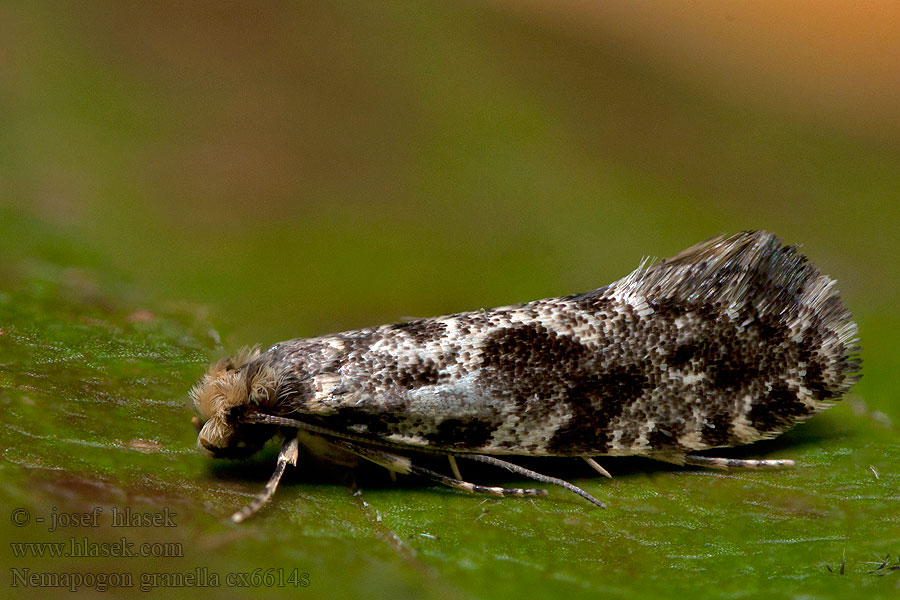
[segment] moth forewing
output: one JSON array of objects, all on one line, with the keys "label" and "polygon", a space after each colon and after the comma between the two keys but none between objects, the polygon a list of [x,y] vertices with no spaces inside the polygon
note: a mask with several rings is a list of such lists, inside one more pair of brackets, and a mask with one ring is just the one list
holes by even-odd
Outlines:
[{"label": "moth forewing", "polygon": [[[833,404],[860,378],[856,325],[838,297],[834,281],[819,272],[797,249],[762,231],[710,239],[656,264],[644,264],[621,280],[591,292],[279,343],[264,352],[252,351],[214,364],[190,393],[203,423],[197,443],[219,457],[239,457],[254,452],[275,434],[310,446],[313,440],[401,473],[418,474],[462,490],[507,495],[532,495],[537,491],[479,486],[463,481],[454,457],[490,463],[537,480],[565,487],[599,505],[603,504],[572,484],[525,469],[499,456],[566,456],[583,458],[602,474],[609,475],[592,457],[608,455],[641,455],[676,463],[720,468],[788,466],[791,461],[722,459],[693,454],[706,449],[742,445],[775,436]],[[449,455],[454,478],[421,467],[406,457],[413,450]],[[242,519],[261,507],[275,490],[276,476],[265,489]],[[279,455],[277,476],[291,460],[288,444]]]}]

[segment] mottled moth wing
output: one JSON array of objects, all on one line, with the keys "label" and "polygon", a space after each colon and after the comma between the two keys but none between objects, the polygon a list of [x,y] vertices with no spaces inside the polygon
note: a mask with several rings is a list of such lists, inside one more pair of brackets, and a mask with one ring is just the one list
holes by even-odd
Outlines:
[{"label": "mottled moth wing", "polygon": [[619,281],[592,292],[512,306],[420,320],[277,344],[248,365],[248,371],[267,369],[280,375],[276,400],[259,407],[260,412],[288,417],[371,442],[453,453],[572,456],[646,454],[674,456],[707,448],[740,445],[775,436],[835,402],[858,378],[856,327],[830,280],[793,247],[784,245],[772,234],[754,231],[706,241],[656,264],[640,267]]}]

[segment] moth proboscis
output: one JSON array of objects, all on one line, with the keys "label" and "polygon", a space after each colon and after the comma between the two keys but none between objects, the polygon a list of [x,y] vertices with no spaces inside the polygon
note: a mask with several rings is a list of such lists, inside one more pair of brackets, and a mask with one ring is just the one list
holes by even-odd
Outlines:
[{"label": "moth proboscis", "polygon": [[[270,500],[287,465],[296,464],[299,444],[344,465],[363,459],[398,473],[419,475],[464,491],[503,496],[542,496],[546,490],[481,486],[462,480],[455,458],[484,462],[538,481],[563,487],[602,507],[603,503],[572,483],[535,472],[499,457],[518,456],[581,457],[604,476],[611,476],[593,457],[639,455],[673,463],[719,468],[789,467],[791,460],[744,460],[702,456],[696,451],[742,445],[774,437],[837,402],[861,376],[857,328],[830,278],[820,273],[798,250],[763,231],[746,231],[730,237],[716,237],[654,264],[644,263],[620,281],[586,293],[283,342],[264,351],[247,351],[213,364],[190,393],[200,418],[198,444],[217,457],[248,457],[276,435],[285,438],[273,476],[257,499],[231,517],[240,523]],[[416,465],[408,454],[422,451],[448,455],[453,477]]]}]

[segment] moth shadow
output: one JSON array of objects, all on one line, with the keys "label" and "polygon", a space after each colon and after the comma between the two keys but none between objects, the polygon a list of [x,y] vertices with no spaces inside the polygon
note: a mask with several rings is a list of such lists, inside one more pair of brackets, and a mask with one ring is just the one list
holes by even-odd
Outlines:
[{"label": "moth shadow", "polygon": [[[794,454],[805,450],[818,448],[832,440],[841,437],[849,430],[835,417],[820,415],[816,419],[801,424],[773,439],[765,440],[742,446],[715,448],[698,452],[702,456],[733,459],[783,459],[785,451]],[[702,466],[684,466],[640,456],[599,456],[597,461],[616,477],[626,477],[630,475],[691,470],[709,470]]]},{"label": "moth shadow", "polygon": [[[420,476],[399,476],[393,480],[386,469],[364,460],[353,466],[332,463],[301,448],[297,466],[286,469],[280,487],[299,485],[325,485],[372,490],[393,489],[419,489],[443,486]],[[820,418],[800,425],[776,438],[744,446],[712,449],[698,453],[706,456],[739,459],[778,459],[785,450],[793,452],[807,448],[816,448],[844,432],[840,421]],[[271,443],[251,458],[239,460],[211,460],[210,475],[217,480],[236,483],[265,485],[274,470],[278,453],[278,444]],[[499,458],[539,473],[566,480],[604,479],[580,457],[535,457],[510,455]],[[616,478],[657,473],[704,469],[704,467],[682,466],[642,456],[600,456],[593,457]],[[484,485],[510,487],[529,487],[528,478],[499,467],[469,460],[457,455],[457,463],[465,481]],[[449,459],[444,455],[412,451],[403,453],[416,465],[453,478]]]},{"label": "moth shadow", "polygon": [[[284,488],[296,485],[330,486],[371,489],[419,488],[437,485],[424,478],[413,476],[399,476],[393,479],[385,468],[362,459],[355,465],[348,465],[332,462],[306,450],[301,445],[296,466],[288,466],[278,487]],[[249,458],[212,460],[208,469],[209,476],[217,481],[263,487],[275,470],[279,448],[279,444],[270,442],[261,450]],[[451,477],[448,459],[444,456],[429,453],[403,452],[404,456],[410,457],[415,465],[422,466]],[[470,463],[476,467],[484,466],[477,463]]]}]

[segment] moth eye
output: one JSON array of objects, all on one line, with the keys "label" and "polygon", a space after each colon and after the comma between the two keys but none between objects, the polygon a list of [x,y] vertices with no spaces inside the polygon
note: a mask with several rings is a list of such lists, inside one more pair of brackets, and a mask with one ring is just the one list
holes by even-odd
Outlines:
[{"label": "moth eye", "polygon": [[201,430],[204,423],[196,416],[193,416],[191,420],[192,426],[194,427],[195,431],[199,432]]}]

